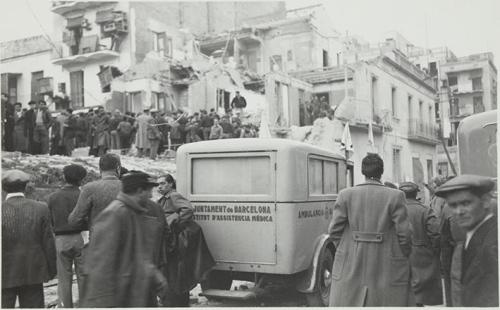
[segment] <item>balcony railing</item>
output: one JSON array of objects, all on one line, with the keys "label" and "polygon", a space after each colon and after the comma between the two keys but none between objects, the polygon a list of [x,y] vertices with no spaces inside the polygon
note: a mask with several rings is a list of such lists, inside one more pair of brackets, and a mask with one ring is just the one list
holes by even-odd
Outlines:
[{"label": "balcony railing", "polygon": [[429,144],[438,144],[438,130],[436,125],[432,124],[426,123],[418,119],[410,119],[408,126],[408,139],[414,141]]},{"label": "balcony railing", "polygon": [[93,60],[101,60],[119,57],[119,53],[117,47],[118,43],[111,38],[100,39],[96,34],[91,36],[85,36],[81,38],[78,43],[74,40],[55,43],[52,52],[52,63],[59,65],[66,65],[74,63],[84,63]]}]

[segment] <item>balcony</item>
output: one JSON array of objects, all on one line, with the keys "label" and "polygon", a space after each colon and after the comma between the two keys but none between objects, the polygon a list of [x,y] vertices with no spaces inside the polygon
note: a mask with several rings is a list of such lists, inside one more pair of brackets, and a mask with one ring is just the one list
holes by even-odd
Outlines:
[{"label": "balcony", "polygon": [[439,143],[438,136],[438,130],[436,124],[431,124],[425,123],[418,119],[410,119],[408,126],[408,139],[411,141],[427,144],[435,145]]},{"label": "balcony", "polygon": [[56,65],[66,66],[72,64],[80,64],[95,61],[100,61],[109,60],[121,56],[117,50],[117,43],[111,38],[106,38],[100,39],[96,34],[91,36],[86,36],[82,37],[78,44],[73,40],[57,43],[55,45],[52,51],[52,63]]},{"label": "balcony", "polygon": [[52,12],[64,16],[66,13],[77,10],[84,10],[89,8],[96,7],[107,4],[111,3],[115,3],[116,1],[99,2],[93,1],[53,1],[52,4]]}]

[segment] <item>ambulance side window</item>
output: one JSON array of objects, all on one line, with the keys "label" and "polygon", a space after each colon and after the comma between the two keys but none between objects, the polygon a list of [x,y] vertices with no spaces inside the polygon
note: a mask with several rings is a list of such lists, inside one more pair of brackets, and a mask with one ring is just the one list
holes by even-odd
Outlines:
[{"label": "ambulance side window", "polygon": [[329,195],[338,193],[338,163],[333,161],[312,157],[308,161],[309,190],[309,195]]}]

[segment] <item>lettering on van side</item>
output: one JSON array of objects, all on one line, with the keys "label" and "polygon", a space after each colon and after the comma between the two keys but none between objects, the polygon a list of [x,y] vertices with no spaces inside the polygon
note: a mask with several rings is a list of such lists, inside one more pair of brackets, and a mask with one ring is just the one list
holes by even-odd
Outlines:
[{"label": "lettering on van side", "polygon": [[298,217],[299,219],[304,218],[320,217],[324,216],[325,212],[323,209],[315,209],[313,210],[299,210]]},{"label": "lettering on van side", "polygon": [[[195,205],[195,220],[200,221],[227,221],[250,222],[273,222],[273,218],[270,206],[264,205],[259,206],[255,205],[238,205],[234,206],[220,205]],[[215,214],[205,214],[207,213],[217,213]]]}]

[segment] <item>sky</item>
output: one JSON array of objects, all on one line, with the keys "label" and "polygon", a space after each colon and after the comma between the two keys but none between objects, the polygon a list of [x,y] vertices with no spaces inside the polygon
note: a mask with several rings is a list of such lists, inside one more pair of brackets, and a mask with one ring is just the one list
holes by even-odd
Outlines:
[{"label": "sky", "polygon": [[[311,1],[297,0],[290,0],[286,2],[288,8],[294,8],[322,2],[331,20],[332,26],[342,34],[348,33],[354,35],[358,35],[371,43],[382,42],[390,31],[397,31],[415,45],[423,47],[431,47],[448,46],[458,57],[476,53],[490,51],[494,53],[497,68],[500,60],[500,0],[339,0],[315,0]],[[52,28],[50,2],[46,0],[1,0],[0,8],[3,13],[0,22],[0,41],[6,41],[46,33],[51,34]]]}]

